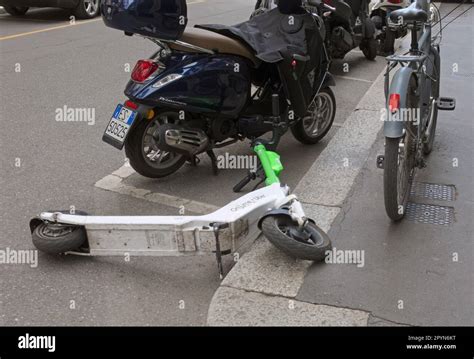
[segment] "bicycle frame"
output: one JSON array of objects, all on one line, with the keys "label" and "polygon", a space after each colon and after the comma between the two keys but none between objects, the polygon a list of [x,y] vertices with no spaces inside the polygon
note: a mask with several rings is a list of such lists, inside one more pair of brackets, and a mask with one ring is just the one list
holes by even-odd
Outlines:
[{"label": "bicycle frame", "polygon": [[249,193],[231,202],[213,213],[200,216],[93,216],[68,214],[57,212],[44,212],[30,222],[31,232],[42,221],[84,227],[87,235],[87,244],[84,251],[67,252],[71,254],[95,256],[174,256],[207,254],[211,253],[228,254],[235,251],[249,240],[258,236],[257,222],[272,210],[278,210],[283,206],[287,207],[288,214],[300,224],[304,222],[305,216],[301,205],[294,195],[289,195],[289,187],[280,183],[278,176],[283,169],[277,153],[267,150],[263,144],[257,144],[254,148],[265,173],[267,186]]}]

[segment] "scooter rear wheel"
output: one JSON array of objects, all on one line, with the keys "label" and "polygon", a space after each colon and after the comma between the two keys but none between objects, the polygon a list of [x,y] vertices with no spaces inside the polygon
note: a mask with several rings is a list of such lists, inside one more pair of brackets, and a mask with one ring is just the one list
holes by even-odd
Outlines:
[{"label": "scooter rear wheel", "polygon": [[32,233],[32,240],[35,247],[40,251],[51,254],[60,254],[65,252],[78,250],[86,242],[86,232],[84,227],[80,226],[75,226],[56,223],[42,223],[35,227]]},{"label": "scooter rear wheel", "polygon": [[264,219],[261,226],[263,234],[276,247],[292,257],[299,259],[317,261],[323,261],[326,256],[326,252],[332,249],[331,241],[326,233],[312,222],[308,222],[306,226],[301,230],[298,226],[289,216],[279,216],[269,216]]}]

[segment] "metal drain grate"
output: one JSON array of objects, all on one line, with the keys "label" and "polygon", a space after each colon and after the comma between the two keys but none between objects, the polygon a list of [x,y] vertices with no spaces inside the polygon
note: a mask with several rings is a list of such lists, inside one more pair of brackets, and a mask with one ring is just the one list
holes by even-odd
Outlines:
[{"label": "metal drain grate", "polygon": [[454,219],[454,209],[453,207],[424,204],[418,203],[408,202],[406,209],[406,218],[411,221],[427,224],[433,224],[437,225],[448,226],[452,224]]},{"label": "metal drain grate", "polygon": [[455,186],[451,185],[434,184],[421,182],[413,182],[410,193],[411,197],[425,198],[428,199],[446,201],[455,201]]}]

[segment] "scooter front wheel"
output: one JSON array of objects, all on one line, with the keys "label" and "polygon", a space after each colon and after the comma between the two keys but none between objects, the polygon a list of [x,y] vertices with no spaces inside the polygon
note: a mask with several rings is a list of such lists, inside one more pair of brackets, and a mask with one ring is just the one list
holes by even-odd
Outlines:
[{"label": "scooter front wheel", "polygon": [[332,247],[331,241],[326,233],[312,222],[308,222],[304,228],[299,228],[297,224],[288,216],[280,216],[269,216],[264,219],[261,226],[264,236],[276,247],[292,257],[299,259],[317,261],[323,261],[326,256],[326,251],[330,251]]},{"label": "scooter front wheel", "polygon": [[65,252],[78,250],[86,241],[86,235],[85,228],[81,226],[75,226],[56,223],[42,223],[35,227],[32,233],[32,240],[35,247],[40,251],[51,254],[60,254]]}]

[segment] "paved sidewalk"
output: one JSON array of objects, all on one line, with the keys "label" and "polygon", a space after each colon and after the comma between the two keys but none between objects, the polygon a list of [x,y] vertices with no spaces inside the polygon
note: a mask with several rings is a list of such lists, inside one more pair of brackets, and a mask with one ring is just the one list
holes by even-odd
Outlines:
[{"label": "paved sidewalk", "polygon": [[[472,270],[472,226],[469,222],[472,212],[472,162],[470,158],[473,131],[471,123],[472,105],[472,46],[467,53],[463,44],[472,43],[472,13],[446,29],[442,52],[443,75],[442,94],[457,97],[458,109],[455,113],[440,112],[436,146],[427,170],[419,172],[417,181],[438,184],[454,184],[458,196],[452,202],[415,201],[454,208],[455,222],[447,227],[405,221],[399,226],[391,225],[383,209],[382,172],[374,167],[376,154],[383,153],[382,124],[379,111],[384,107],[383,76],[379,76],[322,153],[300,182],[295,190],[304,205],[307,214],[329,233],[336,249],[364,250],[364,266],[319,264],[291,259],[273,247],[261,236],[253,247],[237,264],[224,280],[214,296],[208,314],[208,325],[308,325],[333,326],[466,324],[473,325],[472,299],[473,295]],[[454,5],[443,5],[442,13],[446,13]],[[457,61],[459,72],[452,73],[453,65]],[[456,158],[459,162],[459,167],[452,167]]]},{"label": "paved sidewalk", "polygon": [[[224,280],[214,296],[209,309],[208,318],[208,325],[232,325],[236,326],[251,325],[325,325],[329,326],[346,325],[367,325],[368,313],[362,311],[308,304],[295,299],[307,270],[312,262],[292,259],[274,247],[264,238],[260,237],[248,253],[243,256]],[[356,107],[294,190],[302,202],[308,217],[315,218],[318,224],[323,230],[328,231],[340,211],[345,199],[364,164],[382,126],[380,119],[380,103],[384,104],[383,91],[383,76],[379,75]]]},{"label": "paved sidewalk", "polygon": [[[442,70],[441,95],[457,98],[457,109],[453,112],[440,111],[434,149],[428,160],[428,167],[417,172],[416,182],[451,186],[445,187],[431,187],[423,194],[424,184],[416,187],[417,194],[410,199],[412,208],[419,207],[419,220],[430,222],[434,219],[438,224],[421,223],[406,219],[398,224],[391,223],[385,214],[383,198],[383,172],[375,167],[375,156],[383,152],[383,139],[380,135],[352,195],[342,209],[343,213],[336,221],[338,225],[333,226],[330,234],[336,249],[365,250],[365,265],[361,268],[347,264],[317,265],[311,267],[296,298],[301,301],[322,304],[327,304],[370,312],[369,325],[401,323],[412,325],[474,325],[473,231],[474,175],[472,158],[473,120],[474,67],[473,63],[474,11],[470,11],[445,29],[441,48]],[[448,219],[444,214],[454,209],[454,221],[449,225],[439,225]],[[455,187],[455,197],[447,200],[448,190]],[[444,194],[445,200],[431,199],[438,194]],[[434,209],[439,211],[437,216],[430,219],[427,215],[434,215]],[[454,6],[443,4],[444,11]],[[420,207],[421,203],[432,207]]]}]

